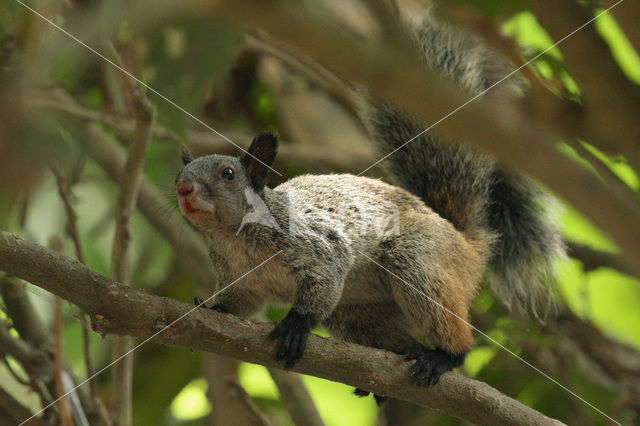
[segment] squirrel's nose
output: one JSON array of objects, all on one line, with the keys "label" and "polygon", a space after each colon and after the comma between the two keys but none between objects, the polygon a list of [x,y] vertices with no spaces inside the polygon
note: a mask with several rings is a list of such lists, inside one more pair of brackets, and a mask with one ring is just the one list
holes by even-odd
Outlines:
[{"label": "squirrel's nose", "polygon": [[192,193],[194,189],[194,187],[193,183],[189,182],[179,182],[177,186],[177,191],[180,196],[186,196]]}]

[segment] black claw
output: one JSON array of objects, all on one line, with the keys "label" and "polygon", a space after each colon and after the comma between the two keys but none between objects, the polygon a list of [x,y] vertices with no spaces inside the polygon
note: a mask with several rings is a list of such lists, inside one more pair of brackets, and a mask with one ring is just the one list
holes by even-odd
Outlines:
[{"label": "black claw", "polygon": [[[357,388],[355,388],[353,394],[359,397],[366,397],[366,396],[370,395],[370,392]],[[375,400],[377,405],[380,406],[385,402],[387,401],[388,397],[382,396],[375,394],[373,394]]]},{"label": "black claw", "polygon": [[415,362],[410,369],[412,374],[419,384],[429,386],[439,383],[441,375],[462,364],[466,354],[456,355],[452,355],[442,350],[429,350],[425,349],[422,353],[415,358]]},{"label": "black claw", "polygon": [[374,393],[374,398],[378,407],[382,406],[382,404],[386,402],[388,398],[389,397],[382,396],[375,394]]},{"label": "black claw", "polygon": [[306,343],[312,327],[316,321],[314,315],[305,314],[301,314],[291,309],[285,318],[278,324],[274,328],[268,336],[269,340],[280,340],[279,346],[276,355],[276,359],[280,361],[285,361],[285,369],[289,369],[293,367],[298,360],[302,358],[306,348]]},{"label": "black claw", "polygon": [[359,397],[365,397],[369,395],[370,393],[370,392],[357,388],[355,388],[353,392],[354,394],[355,395]]}]

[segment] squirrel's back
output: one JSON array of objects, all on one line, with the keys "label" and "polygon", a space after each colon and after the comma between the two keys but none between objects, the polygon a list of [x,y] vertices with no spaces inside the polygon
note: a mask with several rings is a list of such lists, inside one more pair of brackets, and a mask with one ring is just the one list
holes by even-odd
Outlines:
[{"label": "squirrel's back", "polygon": [[[501,167],[490,157],[452,141],[447,141],[431,132],[423,132],[430,125],[413,118],[406,112],[389,105],[376,104],[367,111],[366,119],[372,134],[384,154],[397,150],[383,164],[400,186],[421,197],[426,204],[470,238],[495,239],[492,243],[493,252],[489,266],[488,277],[494,291],[509,307],[530,309],[535,315],[544,312],[551,302],[549,287],[555,276],[554,262],[565,253],[564,242],[548,210],[549,198],[525,178]],[[510,71],[508,64],[476,41],[426,16],[423,20],[416,22],[414,32],[426,64],[443,77],[457,83],[472,96],[478,95],[495,84],[501,93],[515,94],[520,86],[513,76],[501,81]],[[493,88],[491,96],[501,96]]]},{"label": "squirrel's back", "polygon": [[379,241],[399,230],[406,220],[406,215],[416,213],[436,217],[438,216],[418,197],[402,188],[388,184],[380,180],[348,174],[331,174],[327,175],[304,175],[293,178],[274,188],[275,192],[286,193],[288,197],[289,211],[308,222],[309,218],[303,217],[308,214],[321,220],[329,220],[333,226],[344,230],[346,235],[356,243],[363,238]]}]

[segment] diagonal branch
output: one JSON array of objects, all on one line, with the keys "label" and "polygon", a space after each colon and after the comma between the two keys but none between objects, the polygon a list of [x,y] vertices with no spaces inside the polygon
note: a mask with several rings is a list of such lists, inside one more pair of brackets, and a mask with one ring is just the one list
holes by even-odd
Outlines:
[{"label": "diagonal branch", "polygon": [[[30,410],[22,405],[19,401],[15,400],[10,394],[1,387],[0,388],[0,424],[16,424],[31,416]],[[29,426],[41,426],[48,425],[46,421],[39,418],[34,418],[29,424]]]},{"label": "diagonal branch", "polygon": [[[294,371],[348,384],[369,391],[436,409],[478,424],[526,424],[535,425],[562,424],[503,394],[486,384],[454,373],[445,373],[439,385],[428,388],[416,386],[409,373],[409,364],[400,356],[389,352],[311,335],[305,357],[295,366]],[[0,268],[70,301],[91,315],[94,330],[103,333],[124,334],[148,338],[193,308],[189,305],[174,300],[146,294],[140,290],[121,285],[87,268],[75,260],[22,239],[14,234],[3,231],[0,235]],[[173,346],[212,352],[271,367],[280,368],[273,356],[273,344],[265,338],[272,326],[208,310],[198,309],[153,338],[158,343]]]},{"label": "diagonal branch", "polygon": [[274,368],[269,368],[268,370],[279,391],[281,401],[284,403],[295,425],[300,426],[324,426],[324,423],[310,394],[299,375]]},{"label": "diagonal branch", "polygon": [[640,278],[640,276],[634,268],[630,267],[623,257],[616,253],[614,253],[598,250],[586,245],[574,242],[568,242],[569,255],[579,260],[583,265],[584,271],[587,272],[602,267],[611,268],[633,277]]}]

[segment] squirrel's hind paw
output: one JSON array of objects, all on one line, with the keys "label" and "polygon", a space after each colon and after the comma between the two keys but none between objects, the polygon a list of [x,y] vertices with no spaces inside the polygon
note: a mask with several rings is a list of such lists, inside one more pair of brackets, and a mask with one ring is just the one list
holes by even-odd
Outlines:
[{"label": "squirrel's hind paw", "polygon": [[[382,406],[383,403],[387,401],[388,397],[382,396],[375,394],[373,394],[375,400],[378,407]],[[369,396],[370,392],[357,388],[355,388],[353,394],[359,397],[364,397]]]},{"label": "squirrel's hind paw", "polygon": [[424,350],[423,353],[415,357],[415,362],[411,369],[412,374],[419,384],[429,386],[437,384],[443,374],[462,364],[466,354],[457,355],[453,355],[441,350]]}]

